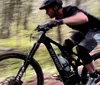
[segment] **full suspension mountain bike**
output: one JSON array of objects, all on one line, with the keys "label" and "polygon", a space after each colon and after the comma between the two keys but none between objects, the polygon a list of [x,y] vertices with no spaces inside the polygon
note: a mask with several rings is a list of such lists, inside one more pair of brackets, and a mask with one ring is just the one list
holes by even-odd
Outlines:
[{"label": "full suspension mountain bike", "polygon": [[[40,45],[42,42],[45,45],[56,67],[59,74],[64,85],[86,85],[86,84],[89,80],[89,76],[87,71],[82,62],[77,56],[77,54],[73,52],[70,56],[68,52],[67,53],[65,48],[64,50],[64,47],[55,41],[51,39],[47,36],[46,37],[47,30],[48,32],[48,27],[44,27],[44,25],[38,25],[35,30],[36,30],[40,33],[38,38],[36,42],[34,44],[31,50],[25,56],[25,54],[10,52],[11,53],[6,53],[0,54],[0,85],[24,85],[25,82],[23,77],[29,75],[26,75],[26,72],[31,73],[29,74],[33,75],[37,77],[31,77],[31,79],[35,79],[35,83],[32,85],[43,85],[44,83],[44,78],[42,70],[39,64],[35,59],[34,56]],[[62,65],[59,60],[56,53],[51,44],[53,44],[57,46],[61,52],[61,56],[62,54],[66,60],[67,60],[70,67],[70,71],[67,72]],[[96,63],[99,64],[98,61],[100,57],[100,53],[97,53],[92,56]],[[79,65],[83,65],[83,68],[81,74],[78,73],[78,66],[81,66]],[[41,31],[37,30],[40,29],[40,28],[45,29]],[[33,72],[31,72],[27,70],[31,70]],[[92,85],[91,83],[88,85]]]}]

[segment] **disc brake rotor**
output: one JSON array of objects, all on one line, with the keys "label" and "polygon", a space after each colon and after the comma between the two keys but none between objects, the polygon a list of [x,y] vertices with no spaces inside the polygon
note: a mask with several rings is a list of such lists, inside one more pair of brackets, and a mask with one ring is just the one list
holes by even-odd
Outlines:
[{"label": "disc brake rotor", "polygon": [[2,85],[22,85],[22,81],[16,82],[15,77],[13,76],[9,77],[7,77],[2,83]]}]

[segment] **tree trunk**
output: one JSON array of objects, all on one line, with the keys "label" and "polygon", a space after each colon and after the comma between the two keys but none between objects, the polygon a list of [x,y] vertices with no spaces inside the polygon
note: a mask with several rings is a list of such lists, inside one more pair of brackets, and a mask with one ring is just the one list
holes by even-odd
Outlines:
[{"label": "tree trunk", "polygon": [[57,32],[58,36],[59,37],[57,37],[60,44],[62,43],[61,31],[60,28],[61,30],[61,26],[58,26]]},{"label": "tree trunk", "polygon": [[6,4],[8,3],[4,0],[3,1],[3,7],[4,5],[3,10],[3,17],[1,31],[0,29],[1,33],[0,31],[1,34],[0,34],[2,38],[6,38],[10,37],[10,25],[12,21],[13,17],[13,15],[15,4],[15,0],[13,0],[7,1],[10,3]]},{"label": "tree trunk", "polygon": [[30,0],[29,2],[29,6],[27,7],[24,19],[24,29],[27,30],[28,28],[27,23],[28,25],[28,19],[27,19],[32,11],[32,4],[33,0]]}]

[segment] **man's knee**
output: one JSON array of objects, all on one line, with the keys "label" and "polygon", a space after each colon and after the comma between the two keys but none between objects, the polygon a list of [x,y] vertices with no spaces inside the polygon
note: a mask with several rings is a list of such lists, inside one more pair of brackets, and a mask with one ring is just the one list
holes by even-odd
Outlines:
[{"label": "man's knee", "polygon": [[81,60],[82,58],[82,62],[83,61],[85,65],[91,63],[93,59],[92,58],[89,54],[86,48],[82,46],[78,45],[76,48],[76,49],[78,56],[78,58],[79,56]]},{"label": "man's knee", "polygon": [[72,48],[75,46],[73,42],[69,39],[66,39],[63,44],[63,46],[65,49],[66,50],[70,52],[71,53],[72,52]]},{"label": "man's knee", "polygon": [[63,44],[63,46],[67,47],[72,48],[74,47],[74,43],[69,39],[66,39]]}]

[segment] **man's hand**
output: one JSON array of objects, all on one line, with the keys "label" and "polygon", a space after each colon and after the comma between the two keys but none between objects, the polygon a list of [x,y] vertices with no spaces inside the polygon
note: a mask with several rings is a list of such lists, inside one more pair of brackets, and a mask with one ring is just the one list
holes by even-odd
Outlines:
[{"label": "man's hand", "polygon": [[63,20],[61,19],[59,20],[52,20],[48,22],[48,26],[51,27],[52,27],[63,24]]},{"label": "man's hand", "polygon": [[34,30],[42,31],[46,31],[50,29],[55,26],[63,24],[63,21],[61,20],[50,20],[50,21],[44,24],[40,25],[38,25],[38,27]]}]

